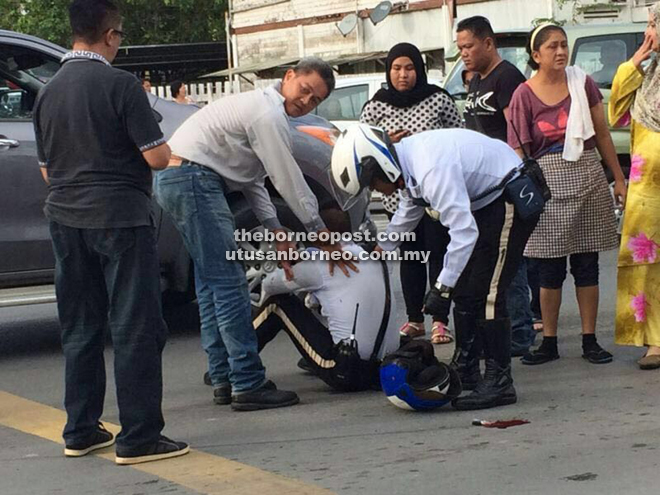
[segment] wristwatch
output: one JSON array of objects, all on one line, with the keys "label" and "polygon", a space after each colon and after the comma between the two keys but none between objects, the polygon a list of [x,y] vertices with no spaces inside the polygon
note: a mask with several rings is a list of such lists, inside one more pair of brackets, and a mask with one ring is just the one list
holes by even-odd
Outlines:
[{"label": "wristwatch", "polygon": [[451,299],[453,291],[453,288],[439,283],[440,282],[436,282],[435,287],[439,292],[440,297],[444,298],[445,299]]}]

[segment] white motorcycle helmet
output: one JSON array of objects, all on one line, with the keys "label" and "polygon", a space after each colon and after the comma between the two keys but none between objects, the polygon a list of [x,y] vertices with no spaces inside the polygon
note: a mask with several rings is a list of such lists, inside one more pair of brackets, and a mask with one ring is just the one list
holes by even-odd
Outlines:
[{"label": "white motorcycle helmet", "polygon": [[394,149],[387,133],[381,129],[364,124],[355,124],[346,129],[338,138],[333,151],[330,172],[330,179],[335,197],[340,207],[344,210],[348,210],[358,199],[364,188],[369,186],[375,174],[379,171],[393,184],[401,175],[400,167]]}]

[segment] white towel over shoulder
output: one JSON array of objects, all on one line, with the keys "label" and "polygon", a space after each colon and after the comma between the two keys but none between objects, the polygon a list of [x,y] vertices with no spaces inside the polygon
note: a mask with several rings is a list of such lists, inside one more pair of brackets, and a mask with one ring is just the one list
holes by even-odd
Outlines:
[{"label": "white towel over shoulder", "polygon": [[579,160],[582,154],[584,147],[584,142],[595,135],[588,99],[585,87],[586,81],[586,73],[580,68],[576,66],[571,66],[566,69],[568,87],[571,98],[571,104],[567,124],[563,154],[564,160],[575,162]]}]

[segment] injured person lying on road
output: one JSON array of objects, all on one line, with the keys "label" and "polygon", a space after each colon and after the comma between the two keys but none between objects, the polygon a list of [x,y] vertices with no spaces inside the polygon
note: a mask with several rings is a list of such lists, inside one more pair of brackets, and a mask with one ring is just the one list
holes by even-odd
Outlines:
[{"label": "injured person lying on road", "polygon": [[[379,367],[381,358],[399,348],[399,335],[396,323],[396,308],[391,294],[390,277],[387,265],[384,261],[368,260],[359,263],[359,271],[347,278],[340,274],[332,275],[328,269],[328,263],[319,257],[297,263],[293,267],[294,278],[288,281],[283,269],[277,270],[266,277],[262,284],[262,308],[253,323],[257,333],[259,352],[282,330],[286,332],[302,356],[306,367],[334,389],[344,391],[356,391],[379,387]],[[346,213],[338,209],[321,210],[321,217],[331,232],[350,233],[350,221]],[[364,249],[353,243],[344,243],[341,248],[358,256]],[[310,245],[307,249],[310,253],[323,249],[318,245]],[[320,305],[321,320],[312,309]],[[299,296],[308,293],[304,303]]]}]

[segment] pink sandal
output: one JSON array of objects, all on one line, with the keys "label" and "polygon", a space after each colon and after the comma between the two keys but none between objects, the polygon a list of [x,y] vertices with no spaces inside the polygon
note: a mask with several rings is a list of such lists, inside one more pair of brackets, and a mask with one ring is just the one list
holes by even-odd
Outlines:
[{"label": "pink sandal", "polygon": [[445,326],[442,322],[437,321],[433,323],[431,337],[431,343],[433,344],[440,345],[452,343],[454,340],[453,336],[450,334]]},{"label": "pink sandal", "polygon": [[425,329],[423,323],[407,322],[399,329],[400,335],[414,339],[416,338],[425,336]]}]

